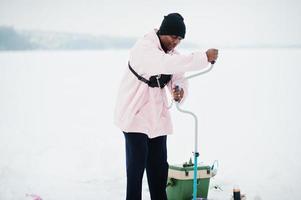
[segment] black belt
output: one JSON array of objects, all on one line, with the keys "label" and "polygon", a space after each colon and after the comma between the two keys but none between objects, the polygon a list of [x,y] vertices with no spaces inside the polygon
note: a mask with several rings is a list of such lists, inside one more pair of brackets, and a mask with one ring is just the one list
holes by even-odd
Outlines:
[{"label": "black belt", "polygon": [[[136,73],[136,72],[130,65],[130,63],[128,63],[129,68],[130,70],[138,79],[139,80],[147,84],[148,86],[153,87],[157,87],[164,88],[167,83],[171,80],[172,76],[172,75],[167,74],[163,74],[159,75],[151,76],[149,80],[148,80]],[[159,81],[159,86],[158,84]]]}]

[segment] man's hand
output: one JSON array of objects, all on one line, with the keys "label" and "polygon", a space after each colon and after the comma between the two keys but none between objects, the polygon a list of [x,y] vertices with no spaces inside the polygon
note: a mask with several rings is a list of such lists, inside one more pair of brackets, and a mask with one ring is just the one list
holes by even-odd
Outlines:
[{"label": "man's hand", "polygon": [[215,62],[218,56],[218,50],[216,49],[208,49],[206,52],[207,58],[209,63],[210,62],[211,64],[211,62]]},{"label": "man's hand", "polygon": [[184,95],[184,91],[181,87],[180,91],[179,88],[177,91],[176,88],[173,88],[172,92],[173,98],[176,102],[180,102],[182,99]]}]

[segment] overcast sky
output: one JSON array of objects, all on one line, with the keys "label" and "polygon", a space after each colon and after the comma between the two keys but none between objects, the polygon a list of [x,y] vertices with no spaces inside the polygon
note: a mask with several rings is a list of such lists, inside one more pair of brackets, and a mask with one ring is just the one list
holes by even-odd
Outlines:
[{"label": "overcast sky", "polygon": [[150,1],[136,0],[36,0],[0,0],[0,25],[6,25],[13,26],[18,29],[29,29],[87,33],[94,34],[130,36],[138,37],[159,26],[163,18],[163,16],[171,12],[178,12],[183,15],[187,28],[186,40],[192,42],[196,42],[200,44],[221,44],[225,45],[242,44],[275,44],[286,45],[301,44],[301,0],[210,0],[206,1],[194,0],[176,0],[172,1],[168,0],[154,0]]}]

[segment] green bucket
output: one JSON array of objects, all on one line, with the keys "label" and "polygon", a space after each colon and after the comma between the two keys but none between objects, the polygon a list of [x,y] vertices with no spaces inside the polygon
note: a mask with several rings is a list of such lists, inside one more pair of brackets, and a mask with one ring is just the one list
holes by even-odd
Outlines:
[{"label": "green bucket", "polygon": [[[192,163],[188,164],[187,163],[180,165],[170,165],[168,173],[168,182],[166,190],[167,194],[168,200],[191,200],[193,197],[193,184],[194,168]],[[209,186],[210,182],[210,178],[214,176],[212,172],[212,167],[201,163],[198,165],[197,182],[197,198],[207,198],[208,194]]]}]

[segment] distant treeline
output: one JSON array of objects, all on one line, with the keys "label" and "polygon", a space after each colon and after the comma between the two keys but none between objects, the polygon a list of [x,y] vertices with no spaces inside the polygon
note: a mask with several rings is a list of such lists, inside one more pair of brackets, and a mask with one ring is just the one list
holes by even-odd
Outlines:
[{"label": "distant treeline", "polygon": [[[73,33],[51,32],[47,31],[32,31],[17,30],[13,27],[7,26],[0,26],[0,51],[15,50],[37,50],[41,49],[48,50],[77,50],[100,49],[128,49],[132,47],[138,38],[132,37],[123,37],[100,35],[85,34]],[[201,47],[212,47],[210,46],[221,48],[301,48],[301,44],[286,44],[262,43],[258,44],[248,43],[230,44],[232,45],[213,44],[209,45],[204,43],[201,45],[186,41],[180,44],[181,48],[190,48],[197,49]]]}]

